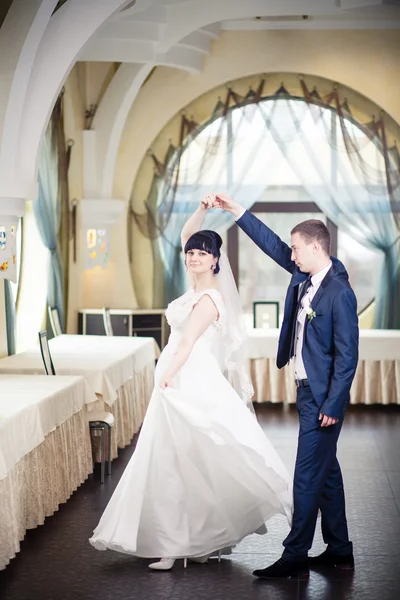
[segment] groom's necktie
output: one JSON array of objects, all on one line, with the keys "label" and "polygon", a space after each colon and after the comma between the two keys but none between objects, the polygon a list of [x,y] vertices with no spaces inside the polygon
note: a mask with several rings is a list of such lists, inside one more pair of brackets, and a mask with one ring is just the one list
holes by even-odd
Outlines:
[{"label": "groom's necktie", "polygon": [[298,313],[300,308],[301,308],[301,302],[304,297],[312,285],[311,276],[309,275],[299,293],[297,305],[296,315]]},{"label": "groom's necktie", "polygon": [[301,307],[301,302],[304,297],[312,285],[311,278],[310,274],[304,283],[303,286],[299,292],[296,309],[294,315],[292,326],[291,342],[290,349],[290,358],[292,358],[294,354],[294,346],[297,323],[297,317],[299,310]]}]

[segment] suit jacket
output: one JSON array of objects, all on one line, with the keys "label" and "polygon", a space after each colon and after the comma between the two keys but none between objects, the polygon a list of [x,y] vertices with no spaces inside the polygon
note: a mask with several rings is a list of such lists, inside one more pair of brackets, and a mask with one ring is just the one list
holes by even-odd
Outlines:
[{"label": "suit jacket", "polygon": [[[331,257],[332,265],[311,302],[311,306],[317,315],[312,319],[306,318],[302,354],[307,375],[313,396],[319,407],[321,413],[342,420],[347,405],[350,400],[350,388],[357,368],[359,333],[356,297],[349,283],[346,268],[337,258]],[[289,362],[292,334],[297,313],[297,302],[300,283],[304,282],[308,275],[301,272],[291,259],[291,248],[285,243],[269,228],[247,210],[237,223],[246,234],[269,256],[292,275],[285,301],[283,322],[280,334],[277,357],[277,367],[281,368]]]}]

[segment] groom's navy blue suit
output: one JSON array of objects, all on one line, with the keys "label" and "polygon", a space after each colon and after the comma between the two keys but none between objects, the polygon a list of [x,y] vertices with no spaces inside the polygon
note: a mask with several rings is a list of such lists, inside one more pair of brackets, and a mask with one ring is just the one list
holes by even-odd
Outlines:
[{"label": "groom's navy blue suit", "polygon": [[[358,360],[358,321],[355,295],[350,286],[347,273],[342,263],[332,256],[332,265],[311,302],[311,306],[316,315],[310,321],[306,318],[302,355],[309,386],[298,388],[296,405],[299,415],[300,427],[294,479],[294,511],[291,531],[283,543],[285,547],[283,557],[290,560],[304,560],[312,544],[319,508],[322,516],[322,534],[330,552],[345,555],[352,552],[352,545],[348,537],[342,476],[336,454],[336,447],[346,408],[350,399],[350,390]],[[247,210],[237,221],[242,230],[269,256],[292,275],[285,302],[284,317],[280,335],[276,365],[281,368],[289,362],[296,319],[300,285],[307,279],[307,274],[301,272],[291,259],[291,248],[270,229]],[[337,424],[326,427],[320,427],[319,413],[339,419]]]}]

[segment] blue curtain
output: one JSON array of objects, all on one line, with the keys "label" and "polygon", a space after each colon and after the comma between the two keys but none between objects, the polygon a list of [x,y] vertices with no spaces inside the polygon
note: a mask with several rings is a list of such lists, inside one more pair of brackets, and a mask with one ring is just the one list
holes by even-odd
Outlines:
[{"label": "blue curtain", "polygon": [[4,282],[5,304],[6,320],[7,335],[7,339],[8,355],[15,354],[16,349],[15,340],[16,318],[15,302],[10,281],[6,279]]},{"label": "blue curtain", "polygon": [[398,240],[390,246],[386,245],[382,250],[384,253],[384,262],[380,278],[379,290],[376,296],[376,302],[374,314],[374,327],[378,329],[400,329],[400,268],[399,259],[400,253],[399,242]]},{"label": "blue curtain", "polygon": [[60,226],[62,208],[60,198],[59,171],[59,163],[56,128],[53,119],[51,119],[45,134],[39,160],[38,191],[38,197],[33,206],[36,222],[43,242],[50,253],[47,299],[48,305],[57,307],[62,329],[64,326],[64,288],[62,263],[57,238]]}]

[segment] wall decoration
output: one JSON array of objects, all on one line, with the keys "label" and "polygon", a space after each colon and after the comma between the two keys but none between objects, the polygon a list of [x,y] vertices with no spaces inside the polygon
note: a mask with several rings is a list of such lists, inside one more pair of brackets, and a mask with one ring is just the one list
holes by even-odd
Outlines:
[{"label": "wall decoration", "polygon": [[3,225],[1,226],[0,227],[0,250],[4,251],[6,250],[7,240],[7,236],[6,229]]},{"label": "wall decoration", "polygon": [[98,229],[87,229],[86,234],[86,255],[85,268],[90,269],[98,265],[106,269],[109,258],[109,239],[110,237],[108,228],[100,228]]},{"label": "wall decoration", "polygon": [[15,283],[17,282],[17,262],[16,235],[18,223],[18,218],[12,216],[0,215],[0,278],[4,279],[8,279]]},{"label": "wall decoration", "polygon": [[126,209],[126,203],[121,200],[107,200],[83,199],[79,202],[84,240],[84,259],[85,269],[91,269],[99,266],[105,269],[108,267],[110,257],[111,235],[111,229],[119,215],[123,214]]}]

